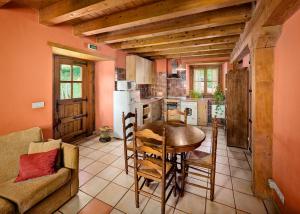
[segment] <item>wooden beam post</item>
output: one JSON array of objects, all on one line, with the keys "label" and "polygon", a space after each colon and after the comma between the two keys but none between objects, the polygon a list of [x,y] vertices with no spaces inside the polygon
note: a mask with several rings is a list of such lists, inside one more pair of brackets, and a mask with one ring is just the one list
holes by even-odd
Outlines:
[{"label": "wooden beam post", "polygon": [[252,137],[253,165],[253,181],[252,188],[255,195],[263,198],[267,198],[271,196],[271,192],[268,186],[268,179],[272,177],[272,159],[273,127],[273,84],[274,62],[274,48],[281,31],[281,26],[273,26],[271,27],[264,27],[253,39],[250,44],[251,65],[252,81]]}]

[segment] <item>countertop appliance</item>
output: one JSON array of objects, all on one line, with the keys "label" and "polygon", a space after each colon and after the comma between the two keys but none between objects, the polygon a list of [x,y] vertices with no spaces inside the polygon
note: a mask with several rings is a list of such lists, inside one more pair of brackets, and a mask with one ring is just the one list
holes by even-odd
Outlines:
[{"label": "countertop appliance", "polygon": [[140,101],[140,91],[136,90],[130,90],[128,91],[114,91],[113,96],[114,102],[113,106],[114,118],[114,137],[121,139],[123,139],[122,115],[122,112],[126,113],[125,114],[125,115],[129,112],[134,112],[137,107],[137,106]]},{"label": "countertop appliance", "polygon": [[123,80],[121,81],[117,81],[116,88],[117,86],[116,90],[119,91],[123,91],[136,90],[136,85],[135,81],[129,81]]}]

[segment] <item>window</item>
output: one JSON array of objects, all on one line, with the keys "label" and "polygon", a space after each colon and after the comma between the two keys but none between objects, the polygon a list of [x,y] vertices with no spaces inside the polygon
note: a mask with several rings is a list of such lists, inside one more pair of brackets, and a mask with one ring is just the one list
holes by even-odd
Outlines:
[{"label": "window", "polygon": [[82,80],[83,82],[82,73],[82,67],[77,65],[71,65],[61,64],[60,69],[60,99],[62,100],[69,99],[82,98]]},{"label": "window", "polygon": [[210,95],[214,93],[218,85],[219,81],[219,67],[195,67],[193,73],[193,90],[198,92],[202,94],[206,94]]}]

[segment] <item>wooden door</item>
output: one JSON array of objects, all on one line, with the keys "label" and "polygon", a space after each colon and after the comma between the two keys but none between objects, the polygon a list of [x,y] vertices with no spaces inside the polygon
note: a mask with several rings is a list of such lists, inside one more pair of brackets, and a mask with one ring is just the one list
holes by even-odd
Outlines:
[{"label": "wooden door", "polygon": [[77,59],[60,56],[54,56],[54,109],[53,117],[54,119],[54,138],[56,139],[60,138],[65,142],[71,142],[84,136],[91,135],[94,130],[94,116],[95,118],[94,109],[94,63]]},{"label": "wooden door", "polygon": [[238,147],[246,149],[248,148],[248,94],[249,88],[248,81],[248,74],[249,72],[247,67],[243,69],[233,70],[228,72],[226,76],[226,83],[227,87],[226,96],[226,115],[227,123],[226,121],[227,129],[227,145],[230,146]]}]

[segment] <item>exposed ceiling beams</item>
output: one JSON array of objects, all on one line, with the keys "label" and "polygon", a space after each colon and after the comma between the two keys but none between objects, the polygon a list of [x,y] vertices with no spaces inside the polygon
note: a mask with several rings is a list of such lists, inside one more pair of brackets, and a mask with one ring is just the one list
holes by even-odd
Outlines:
[{"label": "exposed ceiling beams", "polygon": [[187,16],[173,19],[165,21],[159,22],[133,27],[127,29],[110,32],[101,34],[97,36],[97,40],[100,44],[102,42],[109,43],[113,43],[130,40],[137,39],[147,38],[149,37],[165,35],[173,33],[177,33],[186,31],[202,29],[213,27],[245,22],[249,20],[251,16],[251,5],[249,4],[244,5],[226,8],[221,9]]},{"label": "exposed ceiling beams", "polygon": [[160,45],[165,44],[176,43],[185,41],[189,41],[202,39],[213,38],[222,36],[235,35],[242,33],[244,28],[244,24],[233,24],[235,25],[231,25],[211,28],[192,31],[183,32],[169,35],[160,36],[149,38],[144,39],[127,41],[119,43],[111,44],[111,47],[119,49],[124,49],[142,47],[150,46],[155,45]]},{"label": "exposed ceiling beams", "polygon": [[62,0],[55,3],[44,8],[40,9],[40,23],[49,25],[58,24],[64,22],[94,13],[104,11],[110,8],[114,8],[132,1],[133,0],[124,0],[120,1],[116,0],[86,0],[82,1],[74,0]]},{"label": "exposed ceiling beams", "polygon": [[[231,53],[237,41],[241,41],[240,36],[244,31],[245,25],[252,20],[253,12],[255,7],[254,0],[81,0],[12,0],[23,2],[29,6],[34,7],[40,11],[39,17],[40,23],[47,25],[66,24],[72,24],[74,34],[80,36],[89,36],[97,40],[98,43],[107,44],[113,48],[123,50],[130,54],[135,54],[150,58],[207,57],[215,56],[226,57]],[[276,2],[283,0],[259,0],[269,3],[273,1]],[[0,0],[0,4],[4,1],[5,2],[9,0]],[[290,2],[294,2],[297,0],[286,0]],[[276,16],[281,16],[278,12]],[[237,52],[237,46],[234,51]],[[273,22],[271,18],[269,22]]]},{"label": "exposed ceiling beams", "polygon": [[199,13],[218,9],[250,2],[254,0],[212,0],[208,1],[198,0],[165,0],[146,5],[128,10],[101,17],[88,21],[79,24],[74,27],[74,31],[75,35],[91,35],[123,29],[151,23],[184,16]]},{"label": "exposed ceiling beams", "polygon": [[176,59],[185,58],[194,57],[209,58],[226,57],[228,57],[229,59],[231,51],[212,51],[210,52],[196,52],[192,53],[178,54],[167,55],[155,56],[149,58],[152,59],[161,59],[165,58],[170,59]]},{"label": "exposed ceiling beams", "polygon": [[0,0],[0,7],[1,7],[10,2],[12,0]]},{"label": "exposed ceiling beams", "polygon": [[163,55],[180,54],[185,53],[190,53],[202,51],[201,52],[209,51],[222,50],[227,50],[225,51],[231,50],[234,48],[234,44],[232,43],[228,44],[224,44],[214,45],[195,47],[182,48],[166,50],[161,51],[149,52],[140,54],[140,56],[144,56],[146,57],[150,56]]},{"label": "exposed ceiling beams", "polygon": [[235,43],[239,40],[239,35],[233,35],[231,36],[227,36],[214,38],[208,39],[202,39],[189,41],[185,41],[176,43],[167,44],[150,46],[146,47],[128,49],[124,49],[125,52],[136,54],[148,52],[177,49],[180,48],[198,47],[211,45],[224,44],[231,43]]}]

